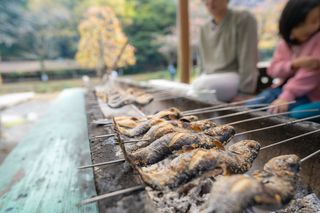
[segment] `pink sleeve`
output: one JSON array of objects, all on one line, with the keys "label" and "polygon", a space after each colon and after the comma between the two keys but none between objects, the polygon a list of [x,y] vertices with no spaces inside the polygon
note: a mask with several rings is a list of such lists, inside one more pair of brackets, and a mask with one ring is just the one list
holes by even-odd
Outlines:
[{"label": "pink sleeve", "polygon": [[301,97],[305,95],[307,95],[312,91],[319,86],[320,71],[310,71],[305,69],[301,69],[294,77],[289,80],[283,88],[283,91],[279,97],[281,99],[287,100],[288,101],[292,101],[296,99],[297,97]]},{"label": "pink sleeve", "polygon": [[273,56],[270,67],[269,67],[267,72],[271,77],[276,78],[282,78],[286,79],[292,76],[294,72],[291,68],[291,52],[289,48],[283,40],[278,44],[278,45]]}]

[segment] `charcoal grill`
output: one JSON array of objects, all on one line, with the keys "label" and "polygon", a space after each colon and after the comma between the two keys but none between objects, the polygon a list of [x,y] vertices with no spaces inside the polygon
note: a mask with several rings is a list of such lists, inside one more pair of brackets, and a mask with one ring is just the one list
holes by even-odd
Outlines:
[{"label": "charcoal grill", "polygon": [[[138,108],[135,106],[128,106],[124,109],[112,110],[107,107],[107,105],[102,105],[104,112],[101,111],[98,100],[95,96],[93,91],[89,91],[87,95],[87,105],[89,134],[91,149],[92,160],[93,164],[122,158],[120,147],[114,145],[116,138],[92,138],[93,136],[113,133],[113,127],[98,126],[92,123],[92,121],[103,118],[106,114],[110,116],[126,115],[128,112],[132,115],[141,116],[141,112],[147,115],[172,107],[176,107],[183,111],[210,106],[210,104],[186,97],[181,97],[160,101],[154,101],[147,105]],[[103,194],[139,185],[141,182],[139,178],[128,163],[118,165],[110,165],[106,167],[98,167],[94,168],[95,183],[97,194]],[[292,154],[296,154],[302,158],[320,149],[319,134],[313,134],[292,142],[272,147],[266,151],[261,151],[255,161],[251,170],[261,169],[268,160],[279,155]],[[260,142],[263,147],[294,136],[315,130],[320,128],[319,124],[312,122],[301,122],[273,129],[247,134],[243,136],[237,137],[229,143],[232,144],[244,139],[252,139]],[[139,191],[132,194],[126,194],[99,201],[98,204],[100,212],[154,212],[156,211],[150,203],[145,191]],[[301,178],[302,186],[298,193],[307,194],[315,193],[318,197],[320,194],[320,157],[316,156],[302,165]],[[234,126],[237,132],[241,132],[287,122],[292,120],[288,118],[279,116],[278,117],[266,118],[255,121],[238,124]],[[220,119],[216,123],[223,124],[235,121],[266,115],[266,112],[256,112],[232,117]],[[197,115],[200,119],[208,118],[236,112],[239,112],[235,109],[221,112],[204,113]],[[146,89],[136,84],[122,82],[122,87],[137,87],[140,89]],[[179,96],[172,91],[172,96]]]}]

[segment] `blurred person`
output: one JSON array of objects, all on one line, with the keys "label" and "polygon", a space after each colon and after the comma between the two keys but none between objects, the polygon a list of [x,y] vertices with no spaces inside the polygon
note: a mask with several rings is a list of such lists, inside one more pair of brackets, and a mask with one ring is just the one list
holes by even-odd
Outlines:
[{"label": "blurred person", "polygon": [[[270,66],[267,71],[270,76],[274,78],[280,78],[282,84],[274,86],[262,92],[258,97],[265,97],[263,100],[253,101],[247,104],[270,103],[275,107],[268,110],[272,113],[279,113],[289,111],[308,109],[320,109],[320,2],[317,0],[289,0],[284,9],[281,15],[279,23],[279,33],[282,38],[276,49]],[[320,112],[312,112],[308,113],[291,113],[290,117],[299,118],[320,114]],[[287,104],[291,101],[297,101],[293,104]]]},{"label": "blurred person", "polygon": [[218,99],[224,101],[229,101],[235,97],[238,93],[254,93],[256,89],[258,73],[257,68],[258,53],[257,46],[257,22],[253,15],[247,11],[234,10],[228,7],[229,0],[202,0],[211,16],[211,20],[201,27],[199,41],[199,48],[198,63],[201,75],[192,83],[195,90],[216,90]]},{"label": "blurred person", "polygon": [[171,81],[174,81],[175,80],[176,70],[176,69],[173,64],[169,64],[168,69],[170,76]]}]

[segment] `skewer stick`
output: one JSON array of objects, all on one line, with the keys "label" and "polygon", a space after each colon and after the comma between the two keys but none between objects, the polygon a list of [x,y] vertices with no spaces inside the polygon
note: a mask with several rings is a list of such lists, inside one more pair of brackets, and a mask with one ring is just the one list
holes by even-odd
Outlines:
[{"label": "skewer stick", "polygon": [[[109,119],[99,119],[101,120],[96,120],[92,122],[90,122],[94,124],[101,125],[112,126],[112,121]],[[222,107],[211,109],[213,110],[222,111],[231,109],[235,109],[243,107],[245,107],[246,106],[235,106],[233,107],[230,106],[226,107]],[[184,116],[188,115],[192,115],[192,112],[187,111],[183,111],[182,113]],[[210,108],[206,107],[207,108],[202,108],[196,110],[199,111],[211,110]],[[266,106],[263,104],[256,104],[258,105],[253,105],[247,106],[247,107]],[[146,117],[146,115],[145,115],[141,117]],[[209,111],[212,112],[217,112],[215,111]]]},{"label": "skewer stick", "polygon": [[289,142],[299,138],[301,138],[315,133],[320,132],[320,129],[319,129],[306,133],[302,134],[288,139],[283,140],[279,142],[275,143],[272,144],[261,148],[260,150],[264,150],[275,146]]},{"label": "skewer stick", "polygon": [[196,109],[184,111],[181,113],[187,113],[199,111],[203,110],[216,109],[220,108],[233,106],[238,105],[249,102],[250,101],[262,100],[266,98],[264,97],[257,97],[259,98],[254,98],[246,100],[229,103],[216,105],[215,106],[207,107]]},{"label": "skewer stick", "polygon": [[264,107],[270,105],[268,104],[253,104],[255,105],[241,106],[226,107],[224,108],[212,109],[200,111],[188,113],[184,114],[183,112],[183,116],[187,116],[192,115],[208,113],[214,112],[227,111],[227,110],[240,109],[242,108],[247,109],[251,107]]},{"label": "skewer stick", "polygon": [[155,101],[164,101],[178,98],[182,98],[185,96],[165,96],[167,97],[155,98]]},{"label": "skewer stick", "polygon": [[[145,190],[145,186],[143,185],[140,185],[132,187],[126,189],[120,190],[114,192],[108,193],[91,198],[84,200],[80,202],[80,205],[84,205],[99,201],[105,199],[116,196],[131,192],[139,191],[141,190]],[[300,163],[302,163],[320,153],[320,148],[319,150],[311,154],[300,160]]]},{"label": "skewer stick", "polygon": [[96,167],[101,166],[116,164],[125,162],[125,159],[119,159],[117,160],[109,161],[95,164],[82,166],[80,167],[77,168],[79,169],[84,169]]},{"label": "skewer stick", "polygon": [[120,190],[114,192],[108,193],[91,198],[84,200],[80,202],[80,205],[84,205],[99,201],[108,198],[113,197],[119,195],[126,194],[126,193],[138,191],[146,189],[144,185],[139,185],[137,186],[131,187],[126,189]]},{"label": "skewer stick", "polygon": [[317,116],[311,116],[306,118],[294,120],[295,121],[290,121],[288,122],[275,125],[266,127],[253,130],[251,130],[244,132],[236,134],[235,134],[234,138],[235,137],[247,134],[261,131],[270,129],[274,128],[288,125],[296,123],[303,121],[312,120],[310,119],[320,118],[320,115],[315,115]]},{"label": "skewer stick", "polygon": [[316,155],[320,153],[320,150],[317,151],[311,154],[300,160],[300,163],[302,163]]},{"label": "skewer stick", "polygon": [[92,136],[91,139],[95,139],[104,138],[114,137],[115,135],[113,132],[112,134],[108,134],[95,136]]},{"label": "skewer stick", "polygon": [[223,118],[233,117],[236,116],[250,113],[255,112],[261,111],[272,108],[285,105],[296,103],[296,101],[292,101],[284,104],[272,105],[269,106],[256,109],[248,110],[241,112],[233,113],[221,116],[210,118],[206,120],[215,120]]},{"label": "skewer stick", "polygon": [[247,122],[258,120],[265,118],[276,117],[276,116],[287,115],[293,113],[297,113],[312,112],[316,112],[320,111],[319,109],[310,109],[308,110],[298,110],[287,112],[273,114],[269,115],[261,116],[253,118],[237,121],[225,124],[223,125],[234,125]]}]

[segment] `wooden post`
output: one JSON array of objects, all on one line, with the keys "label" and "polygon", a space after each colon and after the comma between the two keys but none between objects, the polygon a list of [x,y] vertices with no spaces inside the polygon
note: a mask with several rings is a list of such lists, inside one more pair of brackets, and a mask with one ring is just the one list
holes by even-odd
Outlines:
[{"label": "wooden post", "polygon": [[180,78],[181,82],[185,83],[189,83],[190,81],[190,70],[191,60],[190,47],[189,36],[190,38],[189,31],[189,15],[188,4],[188,0],[179,0],[178,9],[178,19],[177,17],[179,32],[179,41],[178,58],[179,56],[178,63],[178,69],[180,73]]}]

